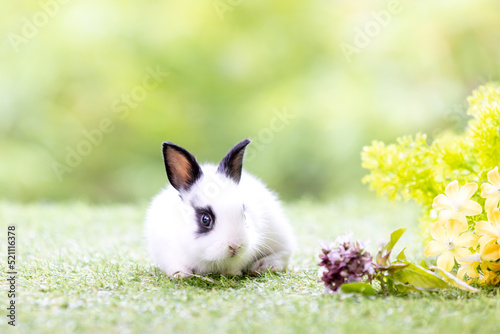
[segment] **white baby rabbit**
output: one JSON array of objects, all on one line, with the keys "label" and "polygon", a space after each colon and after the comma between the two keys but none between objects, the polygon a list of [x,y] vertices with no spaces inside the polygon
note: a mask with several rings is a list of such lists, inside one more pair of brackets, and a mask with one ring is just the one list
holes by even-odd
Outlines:
[{"label": "white baby rabbit", "polygon": [[169,142],[163,143],[163,154],[167,175],[171,185],[167,187],[154,197],[146,215],[145,230],[150,254],[161,269],[171,276],[189,276],[195,274],[213,274],[234,275],[262,273],[268,269],[275,271],[285,271],[295,243],[292,230],[283,212],[276,195],[266,188],[262,182],[242,170],[244,150],[251,140],[245,139],[231,149],[218,166],[210,164],[199,165],[193,155],[183,148]]}]

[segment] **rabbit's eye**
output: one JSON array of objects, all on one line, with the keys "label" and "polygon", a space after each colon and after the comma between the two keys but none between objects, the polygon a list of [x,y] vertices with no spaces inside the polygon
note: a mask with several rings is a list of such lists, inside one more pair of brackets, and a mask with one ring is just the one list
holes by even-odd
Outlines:
[{"label": "rabbit's eye", "polygon": [[209,228],[211,228],[213,223],[213,221],[209,214],[203,214],[201,217],[201,223],[204,227]]},{"label": "rabbit's eye", "polygon": [[196,232],[198,236],[200,236],[211,231],[213,229],[216,222],[216,217],[213,212],[212,208],[209,206],[205,206],[207,207],[194,207],[197,223],[198,221],[198,229]]}]

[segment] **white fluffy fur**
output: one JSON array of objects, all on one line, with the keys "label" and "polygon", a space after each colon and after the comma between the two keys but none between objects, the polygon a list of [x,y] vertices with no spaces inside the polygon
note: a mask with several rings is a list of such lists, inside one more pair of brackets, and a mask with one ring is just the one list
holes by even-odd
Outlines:
[{"label": "white fluffy fur", "polygon": [[[274,193],[267,189],[263,183],[251,175],[243,171],[239,185],[226,176],[217,172],[217,167],[210,164],[202,165],[203,176],[187,191],[180,193],[170,185],[154,197],[146,215],[145,230],[150,254],[161,269],[171,276],[188,276],[192,274],[209,274],[239,275],[244,272],[253,273],[260,273],[268,269],[285,271],[294,247],[293,232]],[[196,232],[199,228],[192,205],[199,207],[210,205],[215,215],[214,228],[209,232],[198,236]],[[236,256],[232,256],[229,245],[241,245]]]}]

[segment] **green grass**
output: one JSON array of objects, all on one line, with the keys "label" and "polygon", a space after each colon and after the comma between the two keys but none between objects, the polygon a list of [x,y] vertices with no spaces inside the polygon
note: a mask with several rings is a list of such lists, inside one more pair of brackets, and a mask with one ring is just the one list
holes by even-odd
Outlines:
[{"label": "green grass", "polygon": [[[287,205],[287,211],[298,236],[299,248],[293,258],[289,273],[237,278],[213,277],[214,283],[198,278],[172,281],[150,263],[142,233],[142,222],[146,205],[89,206],[84,204],[39,204],[25,205],[0,202],[1,248],[6,252],[7,225],[16,224],[19,278],[17,288],[18,292],[17,329],[20,333],[219,333],[397,333],[405,332],[426,333],[494,333],[500,331],[500,294],[494,289],[473,295],[455,290],[439,293],[369,298],[361,297],[342,298],[323,294],[323,286],[317,282],[317,255],[320,249],[319,242],[352,230],[355,238],[371,241],[370,250],[375,250],[380,242],[387,240],[391,231],[399,227],[409,227],[398,248],[408,247],[408,256],[415,260],[421,259],[423,250],[417,231],[417,210],[409,206],[395,205],[381,201],[357,199],[353,197],[326,204],[315,204],[305,201]],[[3,311],[0,332],[5,333],[8,325]],[[4,288],[0,300],[4,310],[8,300]]]}]

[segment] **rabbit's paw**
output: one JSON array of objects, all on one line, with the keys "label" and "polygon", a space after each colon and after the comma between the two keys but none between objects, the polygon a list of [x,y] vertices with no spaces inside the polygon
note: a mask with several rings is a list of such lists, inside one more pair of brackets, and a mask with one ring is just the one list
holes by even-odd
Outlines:
[{"label": "rabbit's paw", "polygon": [[250,266],[249,271],[250,274],[261,274],[269,270],[274,272],[281,271],[286,271],[286,264],[283,260],[282,257],[276,254],[273,254],[260,259],[255,262]]}]

